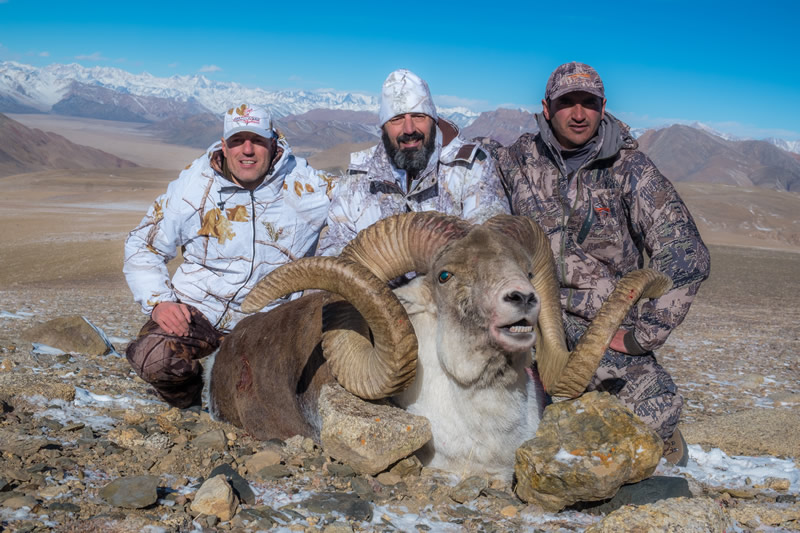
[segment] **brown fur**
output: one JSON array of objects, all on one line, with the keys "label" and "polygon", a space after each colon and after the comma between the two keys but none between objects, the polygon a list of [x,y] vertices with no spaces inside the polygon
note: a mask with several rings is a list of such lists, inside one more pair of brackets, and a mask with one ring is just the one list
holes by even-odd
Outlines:
[{"label": "brown fur", "polygon": [[281,305],[266,313],[258,313],[244,319],[224,340],[213,366],[210,392],[215,404],[212,408],[216,416],[246,430],[255,437],[264,440],[275,438],[285,439],[297,434],[317,438],[320,430],[308,418],[316,416],[316,405],[322,385],[334,379],[323,357],[320,344],[322,328],[322,306],[331,297],[326,293],[315,293]]}]

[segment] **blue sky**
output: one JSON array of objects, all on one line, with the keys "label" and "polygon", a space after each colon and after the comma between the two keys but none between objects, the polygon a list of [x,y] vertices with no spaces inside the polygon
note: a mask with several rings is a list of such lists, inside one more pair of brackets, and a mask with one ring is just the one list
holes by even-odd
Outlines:
[{"label": "blue sky", "polygon": [[609,110],[636,128],[678,121],[700,121],[726,133],[756,138],[771,136],[800,141],[800,56],[797,36],[800,2],[767,0],[756,3],[655,0],[616,2],[536,2],[502,3],[463,1],[456,3],[420,2],[405,11],[400,4],[381,2],[157,2],[68,2],[0,0],[0,58],[39,66],[76,62],[86,66],[112,66],[133,72],[165,76],[203,73],[207,78],[269,89],[328,88],[376,94],[386,74],[397,68],[410,68],[428,81],[438,105],[464,105],[478,111],[504,106],[538,111],[547,76],[560,63],[576,60],[595,66],[605,82]]}]

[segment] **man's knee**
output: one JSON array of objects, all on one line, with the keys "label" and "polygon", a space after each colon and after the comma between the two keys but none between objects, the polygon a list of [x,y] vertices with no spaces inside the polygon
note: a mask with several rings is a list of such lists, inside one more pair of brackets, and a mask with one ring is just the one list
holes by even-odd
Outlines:
[{"label": "man's knee", "polygon": [[614,395],[652,429],[656,431],[663,439],[669,438],[677,426],[683,406],[683,399],[668,372],[657,363],[654,356],[627,356],[617,353],[615,358],[604,357],[592,383],[597,390],[606,390]]},{"label": "man's knee", "polygon": [[660,396],[639,402],[634,407],[634,413],[648,425],[652,429],[656,431],[663,440],[668,439],[674,432],[678,424],[683,405],[683,399],[681,395],[677,393],[666,393]]},{"label": "man's knee", "polygon": [[129,345],[126,351],[126,356],[135,372],[144,380],[149,383],[164,382],[179,382],[196,374],[198,370],[199,364],[186,356],[179,340],[173,337],[155,333],[138,338],[135,342]]}]

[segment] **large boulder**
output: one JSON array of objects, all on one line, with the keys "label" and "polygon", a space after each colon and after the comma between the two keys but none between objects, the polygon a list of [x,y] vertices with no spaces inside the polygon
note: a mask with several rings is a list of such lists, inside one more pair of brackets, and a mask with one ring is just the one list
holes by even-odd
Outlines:
[{"label": "large boulder", "polygon": [[76,315],[57,318],[31,328],[23,332],[22,337],[25,341],[42,344],[59,349],[65,352],[92,355],[103,355],[110,353],[113,349],[94,326],[84,317]]},{"label": "large boulder", "polygon": [[321,443],[326,453],[343,463],[348,464],[358,473],[374,475],[413,453],[432,438],[430,423],[426,418],[414,415],[396,407],[383,403],[368,402],[356,397],[337,384],[323,386],[319,401],[319,410],[322,418]]},{"label": "large boulder", "polygon": [[535,437],[525,443],[517,450],[515,470],[517,481],[516,493],[524,501],[537,504],[548,511],[556,512],[573,503],[602,500],[612,497],[623,484],[638,482],[652,475],[662,455],[663,440],[619,401],[608,393],[590,392],[574,400],[555,403],[547,407]]}]

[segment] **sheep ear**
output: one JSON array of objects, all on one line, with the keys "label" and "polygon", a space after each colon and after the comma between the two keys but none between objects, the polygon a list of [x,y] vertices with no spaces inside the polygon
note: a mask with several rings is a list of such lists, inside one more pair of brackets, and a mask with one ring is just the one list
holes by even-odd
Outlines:
[{"label": "sheep ear", "polygon": [[394,290],[395,294],[405,309],[409,316],[425,313],[436,315],[436,310],[429,284],[425,282],[427,276],[418,276],[408,283]]}]

